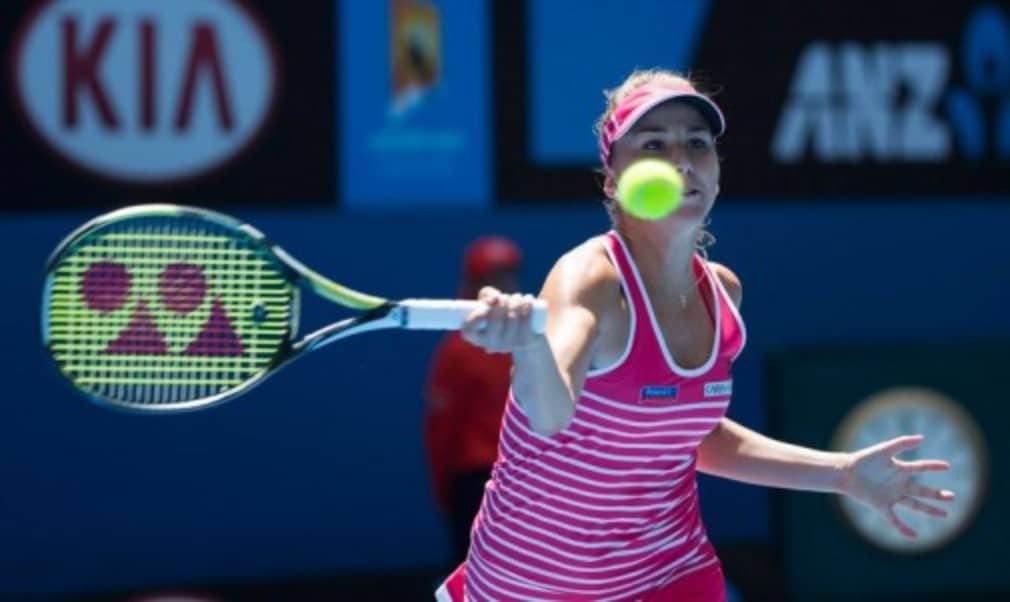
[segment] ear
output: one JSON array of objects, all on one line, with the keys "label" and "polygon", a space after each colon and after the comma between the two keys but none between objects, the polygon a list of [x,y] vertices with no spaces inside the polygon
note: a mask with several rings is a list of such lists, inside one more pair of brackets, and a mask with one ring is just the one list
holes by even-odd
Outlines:
[{"label": "ear", "polygon": [[603,186],[603,190],[608,199],[616,199],[616,184],[613,171],[610,167],[606,167]]}]

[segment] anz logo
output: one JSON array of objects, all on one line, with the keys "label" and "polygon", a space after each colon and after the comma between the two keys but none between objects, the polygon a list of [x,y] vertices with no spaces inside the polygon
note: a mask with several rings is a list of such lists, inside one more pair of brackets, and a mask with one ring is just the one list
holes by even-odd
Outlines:
[{"label": "anz logo", "polygon": [[[927,41],[873,44],[812,42],[801,53],[788,97],[773,134],[770,152],[775,161],[790,164],[812,159],[821,163],[932,163],[957,158],[967,161],[989,161],[1010,162],[1010,16],[998,6],[984,5],[973,11],[964,24],[961,42],[956,53],[947,44]],[[951,74],[959,66],[959,77],[955,80]]]}]

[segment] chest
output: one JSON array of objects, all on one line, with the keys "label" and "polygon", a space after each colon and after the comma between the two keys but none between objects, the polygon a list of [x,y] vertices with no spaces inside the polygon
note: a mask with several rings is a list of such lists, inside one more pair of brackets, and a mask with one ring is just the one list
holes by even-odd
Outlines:
[{"label": "chest", "polygon": [[627,298],[622,297],[621,303],[614,307],[602,321],[599,335],[593,355],[592,366],[596,368],[611,365],[619,360],[629,344],[634,322],[638,330],[652,329],[662,341],[670,357],[679,368],[690,370],[696,369],[704,365],[710,357],[715,343],[715,325],[709,299],[696,296],[684,308],[677,303],[656,303],[651,311],[633,311]]},{"label": "chest", "polygon": [[714,345],[715,327],[712,315],[701,298],[696,296],[693,302],[682,308],[678,303],[659,304],[654,310],[658,334],[676,365],[682,368],[691,370],[703,366],[710,357]]}]

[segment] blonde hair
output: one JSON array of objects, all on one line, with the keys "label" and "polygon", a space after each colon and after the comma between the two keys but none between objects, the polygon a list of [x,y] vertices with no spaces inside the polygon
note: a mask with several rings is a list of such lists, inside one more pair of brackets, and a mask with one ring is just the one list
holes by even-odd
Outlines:
[{"label": "blonde hair", "polygon": [[[615,88],[603,91],[606,101],[606,109],[598,118],[594,124],[593,131],[598,140],[601,136],[605,125],[612,115],[617,106],[627,97],[637,89],[656,81],[673,80],[686,80],[693,86],[704,94],[711,95],[701,90],[697,82],[687,75],[683,75],[671,70],[660,68],[636,69],[630,73],[620,85]],[[604,165],[595,171],[604,178],[603,190],[604,194],[604,204],[612,223],[616,225],[617,213],[615,199],[611,198],[605,185],[608,174],[608,166]],[[716,241],[715,236],[705,228],[711,220],[706,219],[697,236],[696,245],[699,252],[707,259],[707,248],[713,245]]]}]

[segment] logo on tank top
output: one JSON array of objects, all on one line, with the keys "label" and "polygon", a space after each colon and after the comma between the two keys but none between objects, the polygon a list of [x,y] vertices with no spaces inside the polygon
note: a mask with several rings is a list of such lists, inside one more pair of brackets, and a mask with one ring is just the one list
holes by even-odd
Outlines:
[{"label": "logo on tank top", "polygon": [[639,402],[646,403],[659,403],[676,401],[679,389],[677,386],[654,386],[644,386],[640,390]]},{"label": "logo on tank top", "polygon": [[705,383],[704,388],[704,396],[707,397],[728,396],[732,394],[732,380],[726,380],[724,381],[716,381]]}]

